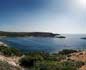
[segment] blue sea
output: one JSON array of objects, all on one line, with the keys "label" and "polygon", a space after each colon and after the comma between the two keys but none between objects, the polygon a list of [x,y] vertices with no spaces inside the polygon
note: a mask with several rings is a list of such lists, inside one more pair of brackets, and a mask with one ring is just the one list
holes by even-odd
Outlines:
[{"label": "blue sea", "polygon": [[58,38],[54,38],[46,37],[48,38],[44,37],[14,37],[16,38],[12,37],[14,38],[10,37],[6,38],[1,38],[0,41],[1,41],[9,45],[9,47],[14,47],[20,49],[25,52],[33,52],[38,51],[36,52],[40,51],[52,53],[56,53],[61,50],[64,49],[86,49],[86,40],[82,39],[79,38],[86,37],[86,35],[84,34],[80,35],[82,34],[63,34],[63,36],[67,37],[64,39]]}]

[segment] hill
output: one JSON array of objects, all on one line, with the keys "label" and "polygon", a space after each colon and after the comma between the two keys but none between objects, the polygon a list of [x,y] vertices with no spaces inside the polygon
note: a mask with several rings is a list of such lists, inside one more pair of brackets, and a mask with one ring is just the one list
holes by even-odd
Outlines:
[{"label": "hill", "polygon": [[25,37],[29,36],[40,37],[54,37],[60,34],[56,34],[48,32],[8,32],[0,31],[0,36],[4,36],[13,37]]}]

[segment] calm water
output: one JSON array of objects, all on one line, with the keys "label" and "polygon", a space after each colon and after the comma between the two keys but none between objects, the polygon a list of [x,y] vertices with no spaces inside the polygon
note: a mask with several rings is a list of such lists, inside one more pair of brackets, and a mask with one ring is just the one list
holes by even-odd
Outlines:
[{"label": "calm water", "polygon": [[6,38],[0,39],[2,41],[8,44],[9,46],[19,48],[23,50],[24,51],[41,51],[53,53],[53,52],[57,52],[63,49],[86,49],[86,40],[80,39],[81,37],[85,37],[86,35],[63,35],[67,37],[66,39],[52,38],[48,38],[38,37],[34,37],[20,38]]}]

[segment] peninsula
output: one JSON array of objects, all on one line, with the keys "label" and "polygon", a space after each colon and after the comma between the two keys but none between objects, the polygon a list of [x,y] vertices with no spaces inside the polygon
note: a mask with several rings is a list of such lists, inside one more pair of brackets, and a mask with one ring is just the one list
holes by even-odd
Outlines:
[{"label": "peninsula", "polygon": [[61,34],[56,34],[48,32],[8,32],[0,31],[0,36],[9,37],[27,37],[31,36],[36,37],[57,37],[55,36],[59,35]]}]

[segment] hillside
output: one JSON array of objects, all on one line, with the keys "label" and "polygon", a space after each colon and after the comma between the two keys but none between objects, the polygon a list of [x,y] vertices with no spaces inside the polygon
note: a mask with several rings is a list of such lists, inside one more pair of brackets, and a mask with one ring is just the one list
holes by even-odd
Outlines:
[{"label": "hillside", "polygon": [[13,37],[25,37],[29,36],[40,37],[54,37],[60,34],[56,34],[48,32],[8,32],[0,31],[0,36],[4,36]]}]

